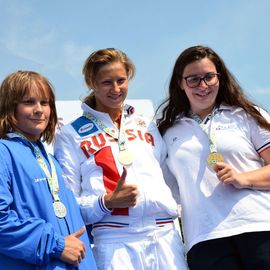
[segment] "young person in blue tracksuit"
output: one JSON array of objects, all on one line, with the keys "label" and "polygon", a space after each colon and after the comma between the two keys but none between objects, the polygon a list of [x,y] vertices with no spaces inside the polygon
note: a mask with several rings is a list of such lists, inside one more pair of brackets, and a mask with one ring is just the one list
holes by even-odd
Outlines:
[{"label": "young person in blue tracksuit", "polygon": [[47,153],[41,141],[49,143],[53,140],[57,118],[54,93],[51,85],[47,79],[38,73],[30,71],[18,71],[6,77],[2,83],[0,89],[0,209],[0,268],[12,270],[16,269],[25,270],[39,269],[54,270],[66,269],[89,270],[96,269],[96,265],[92,255],[91,249],[79,208],[72,194],[64,185],[63,174],[59,165],[54,158]]}]

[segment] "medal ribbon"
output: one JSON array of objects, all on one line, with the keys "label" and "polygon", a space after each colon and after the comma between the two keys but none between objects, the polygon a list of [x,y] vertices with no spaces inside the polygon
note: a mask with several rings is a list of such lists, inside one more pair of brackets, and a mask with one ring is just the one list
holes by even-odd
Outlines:
[{"label": "medal ribbon", "polygon": [[17,135],[22,139],[30,143],[31,147],[33,150],[37,161],[41,169],[42,169],[46,176],[51,193],[54,201],[60,201],[59,194],[58,196],[59,190],[59,188],[58,179],[55,166],[50,156],[46,153],[51,169],[52,172],[50,173],[48,168],[43,158],[32,142],[31,142],[24,136],[20,133],[16,132],[13,132]]},{"label": "medal ribbon", "polygon": [[119,151],[123,151],[127,149],[126,145],[125,130],[125,119],[126,115],[123,108],[122,112],[119,132],[117,129],[118,135],[111,129],[107,127],[106,126],[103,121],[94,116],[90,113],[88,112],[84,112],[83,115],[84,116],[88,118],[88,119],[92,121],[101,129],[106,133],[118,141],[118,143]]},{"label": "medal ribbon", "polygon": [[[217,151],[215,141],[215,135],[214,130],[212,126],[212,120],[214,116],[217,111],[217,108],[214,108],[212,112],[205,117],[204,120],[201,120],[198,115],[197,115],[192,112],[190,114],[192,119],[196,121],[207,136],[209,140],[209,144],[210,152],[212,153],[216,153]],[[206,124],[208,121],[209,119],[210,121],[209,128],[207,128]],[[207,129],[209,129],[209,133],[208,131]]]}]

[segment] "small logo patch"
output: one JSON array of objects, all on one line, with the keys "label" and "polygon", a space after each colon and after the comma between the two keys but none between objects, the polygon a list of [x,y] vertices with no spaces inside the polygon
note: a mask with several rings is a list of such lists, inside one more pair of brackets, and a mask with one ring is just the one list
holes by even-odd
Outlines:
[{"label": "small logo patch", "polygon": [[45,178],[35,178],[34,181],[36,183],[40,182],[47,181],[47,178],[43,177]]},{"label": "small logo patch", "polygon": [[93,123],[88,123],[90,124],[86,124],[81,127],[78,131],[78,133],[84,133],[89,131],[93,129],[94,125]]},{"label": "small logo patch", "polygon": [[232,123],[228,123],[230,124],[217,125],[215,129],[218,130],[233,130],[237,128],[236,124]]},{"label": "small logo patch", "polygon": [[71,124],[78,134],[82,137],[92,134],[98,131],[98,129],[94,123],[90,120],[84,116],[81,116],[73,122]]}]

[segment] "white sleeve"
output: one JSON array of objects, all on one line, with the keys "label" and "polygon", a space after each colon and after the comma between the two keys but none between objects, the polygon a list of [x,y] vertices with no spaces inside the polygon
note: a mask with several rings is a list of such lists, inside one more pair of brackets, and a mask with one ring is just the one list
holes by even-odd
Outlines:
[{"label": "white sleeve", "polygon": [[171,172],[168,166],[167,161],[167,148],[166,144],[164,140],[160,134],[158,130],[157,129],[158,133],[159,141],[161,150],[160,163],[161,168],[163,173],[163,175],[165,182],[169,187],[171,191],[172,195],[175,200],[177,204],[180,204],[180,194],[177,180]]},{"label": "white sleeve", "polygon": [[58,131],[55,137],[54,146],[54,153],[55,157],[60,164],[63,170],[64,174],[64,178],[66,182],[67,187],[73,192],[79,205],[80,205],[81,211],[85,224],[92,224],[99,221],[107,214],[111,213],[111,211],[105,207],[104,200],[103,201],[104,194],[104,190],[94,191],[89,184],[87,190],[82,190],[91,180],[91,174],[87,174],[86,176],[82,176],[81,171],[81,166],[80,155],[81,151],[80,146],[78,146],[73,138],[73,134],[69,131],[62,127],[60,131]]},{"label": "white sleeve", "polygon": [[[250,117],[248,122],[250,127],[251,133],[251,140],[257,152],[259,153],[266,149],[270,147],[270,131],[260,126],[256,121],[256,120]],[[270,123],[270,118],[269,114],[265,111],[259,108],[259,110],[263,117]]]},{"label": "white sleeve", "polygon": [[169,187],[172,193],[173,197],[178,205],[180,205],[181,204],[180,199],[180,195],[178,183],[176,179],[172,173],[171,172],[168,166],[166,161],[164,162],[163,162],[162,166],[161,166],[164,178],[166,183]]},{"label": "white sleeve", "polygon": [[156,144],[155,151],[156,149],[155,156],[158,161],[159,161],[160,165],[164,162],[167,156],[167,148],[165,143],[155,123],[151,121],[148,127],[148,131],[154,136]]},{"label": "white sleeve", "polygon": [[64,174],[64,179],[65,177],[67,187],[73,192],[76,197],[80,196],[81,185],[80,162],[76,147],[72,138],[68,133],[61,130],[56,133],[53,148],[54,146],[54,155],[60,164],[63,170]]}]

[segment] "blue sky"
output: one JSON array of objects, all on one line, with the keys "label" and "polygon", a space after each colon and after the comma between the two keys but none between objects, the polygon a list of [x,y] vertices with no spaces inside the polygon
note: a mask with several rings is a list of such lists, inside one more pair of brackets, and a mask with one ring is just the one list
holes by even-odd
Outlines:
[{"label": "blue sky", "polygon": [[250,98],[260,105],[270,111],[270,77],[269,73],[270,53],[270,31],[269,0],[236,0],[218,1],[207,0],[203,1],[161,0],[76,0],[0,0],[0,80],[16,70],[33,70],[40,72],[48,78],[54,86],[57,99],[62,100],[80,99],[87,94],[87,89],[84,83],[81,71],[84,61],[93,50],[109,47],[115,47],[127,53],[136,66],[136,76],[130,84],[128,99],[152,99],[155,108],[166,96],[168,84],[174,63],[180,52],[190,46],[201,44],[212,47],[223,59],[230,70],[236,77]]}]

